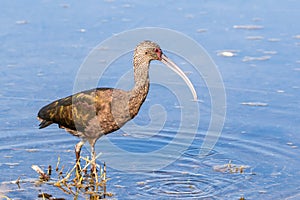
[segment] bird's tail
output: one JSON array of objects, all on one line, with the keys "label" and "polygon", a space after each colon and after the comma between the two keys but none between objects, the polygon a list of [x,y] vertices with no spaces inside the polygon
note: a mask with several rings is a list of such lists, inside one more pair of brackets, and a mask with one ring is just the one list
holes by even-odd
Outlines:
[{"label": "bird's tail", "polygon": [[40,118],[38,117],[37,117],[39,121],[40,119],[41,123],[39,125],[39,129],[45,128],[46,127],[52,124],[53,122],[52,121],[48,121]]}]

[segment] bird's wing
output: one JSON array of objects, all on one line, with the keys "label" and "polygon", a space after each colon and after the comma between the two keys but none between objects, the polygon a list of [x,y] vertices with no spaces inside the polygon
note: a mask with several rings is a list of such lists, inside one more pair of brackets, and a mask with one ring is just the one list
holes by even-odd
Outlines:
[{"label": "bird's wing", "polygon": [[61,127],[70,129],[76,131],[83,131],[88,124],[91,119],[98,113],[99,109],[99,101],[98,97],[99,97],[98,93],[106,93],[110,96],[112,89],[110,88],[96,88],[98,89],[87,90],[55,101],[41,108],[38,114],[38,117],[41,121],[40,128],[44,128],[48,126],[53,123],[57,124]]}]

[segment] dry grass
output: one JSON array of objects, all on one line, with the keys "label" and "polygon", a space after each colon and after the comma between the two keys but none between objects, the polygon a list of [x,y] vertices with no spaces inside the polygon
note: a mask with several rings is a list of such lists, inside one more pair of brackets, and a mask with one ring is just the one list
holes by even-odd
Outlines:
[{"label": "dry grass", "polygon": [[[92,162],[87,158],[80,158],[81,163],[85,163],[82,167],[79,161],[73,166],[71,170],[65,172],[64,166],[60,166],[60,157],[59,157],[55,168],[55,172],[53,174],[51,166],[48,167],[48,172],[46,173],[37,166],[33,164],[32,168],[40,175],[39,184],[46,183],[54,186],[58,188],[65,193],[69,195],[73,196],[73,199],[77,199],[80,197],[93,200],[106,198],[107,197],[112,196],[112,194],[106,191],[106,184],[108,180],[106,176],[106,165],[101,166],[97,166],[97,172],[89,172],[88,168]],[[44,199],[50,199],[51,195],[43,193],[38,196]]]}]

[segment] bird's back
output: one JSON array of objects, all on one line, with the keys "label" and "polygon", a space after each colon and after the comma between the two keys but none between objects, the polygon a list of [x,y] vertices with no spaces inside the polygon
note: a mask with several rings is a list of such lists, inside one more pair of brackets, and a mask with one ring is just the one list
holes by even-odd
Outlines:
[{"label": "bird's back", "polygon": [[[38,113],[38,117],[41,122],[39,126],[40,129],[48,126],[53,123],[57,124],[61,127],[67,128],[76,131],[80,131],[81,127],[79,126],[79,122],[74,123],[74,117],[73,112],[74,112],[72,108],[79,104],[94,105],[93,97],[96,90],[89,90],[82,92],[60,99],[55,101],[47,105],[40,109]],[[82,119],[81,125],[84,125],[84,119],[88,117],[87,116],[83,117],[84,113],[77,113],[81,115],[82,116],[77,116]],[[88,112],[88,110],[85,111]]]},{"label": "bird's back", "polygon": [[83,132],[86,137],[93,137],[97,134],[106,134],[114,131],[118,129],[130,119],[135,116],[130,115],[128,106],[129,96],[128,92],[121,90],[109,88],[99,88],[95,89],[84,91],[55,101],[41,108],[38,113],[38,117],[41,122],[39,126],[43,129],[53,123],[58,124],[60,128],[65,128],[74,135],[78,132]]}]

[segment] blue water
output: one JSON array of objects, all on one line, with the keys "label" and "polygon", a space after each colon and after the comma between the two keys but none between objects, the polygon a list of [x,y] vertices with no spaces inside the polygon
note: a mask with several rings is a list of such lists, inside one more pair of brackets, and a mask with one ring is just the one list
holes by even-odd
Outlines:
[{"label": "blue water", "polygon": [[[64,164],[71,167],[74,162],[73,148],[78,140],[53,125],[44,130],[39,130],[36,115],[40,108],[53,100],[67,96],[72,93],[77,71],[88,53],[102,41],[120,32],[136,28],[151,27],[160,27],[172,29],[184,33],[203,46],[216,64],[224,82],[226,94],[226,118],[221,136],[211,152],[206,157],[199,157],[200,148],[209,125],[211,104],[208,90],[203,82],[197,78],[190,67],[178,59],[178,65],[185,71],[192,71],[188,76],[194,84],[200,99],[199,106],[201,116],[196,135],[189,147],[179,152],[181,156],[174,158],[174,162],[160,169],[141,171],[126,158],[118,157],[120,164],[129,162],[129,171],[123,172],[114,168],[115,163],[107,163],[107,174],[110,179],[106,189],[115,195],[111,199],[236,199],[243,197],[247,199],[300,199],[300,175],[299,171],[300,121],[299,113],[300,109],[300,38],[300,2],[291,0],[287,1],[206,1],[106,1],[90,1],[83,3],[68,1],[2,1],[0,11],[0,45],[1,49],[0,80],[0,165],[0,196],[6,196],[13,199],[37,199],[40,192],[47,192],[56,197],[73,198],[50,185],[36,186],[30,181],[38,177],[30,165],[38,165],[46,169],[48,165],[55,166],[59,155]],[[134,122],[143,127],[151,122],[151,114],[147,111],[154,105],[161,104],[168,113],[167,121],[158,135],[152,135],[151,130],[145,128],[144,132],[127,135],[119,131],[108,136],[112,143],[130,152],[141,152],[148,153],[162,148],[172,140],[180,121],[180,111],[175,96],[155,83],[150,89],[148,98]],[[123,73],[131,69],[130,53],[114,65],[128,67],[120,72],[117,67],[109,71],[99,85],[112,86]],[[227,171],[217,170],[231,162],[234,166],[247,166],[243,173],[231,173]],[[15,181],[19,176],[22,181],[20,189],[9,181]],[[219,52],[234,52],[234,56],[219,56]],[[191,129],[185,128],[186,135],[192,134]],[[153,123],[159,123],[154,120],[160,113],[154,113]],[[83,150],[84,155],[88,155],[88,148]]]}]

